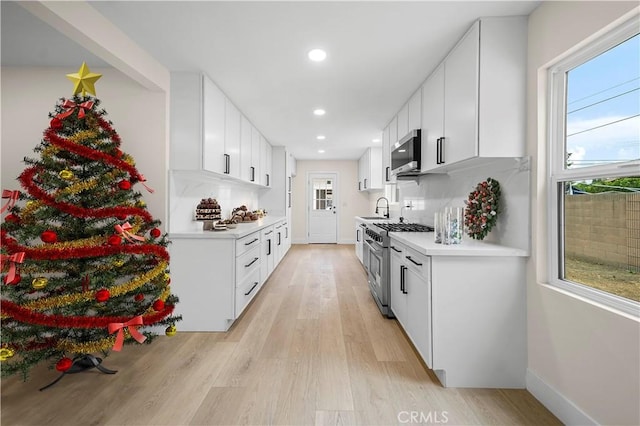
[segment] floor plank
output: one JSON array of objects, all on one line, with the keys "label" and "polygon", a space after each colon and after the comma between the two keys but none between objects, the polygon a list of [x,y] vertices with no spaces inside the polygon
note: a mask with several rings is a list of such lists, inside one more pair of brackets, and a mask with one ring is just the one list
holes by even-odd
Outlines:
[{"label": "floor plank", "polygon": [[525,390],[491,389],[445,389],[419,359],[396,321],[381,316],[369,292],[365,272],[355,256],[353,245],[294,245],[238,321],[225,333],[179,333],[173,337],[160,336],[152,345],[126,345],[122,352],[109,354],[103,365],[119,371],[114,376],[91,371],[66,377],[44,393],[37,390],[58,376],[57,372],[42,365],[36,367],[26,383],[16,376],[1,381],[2,424],[13,425],[312,425],[470,424],[559,425],[559,421]]}]

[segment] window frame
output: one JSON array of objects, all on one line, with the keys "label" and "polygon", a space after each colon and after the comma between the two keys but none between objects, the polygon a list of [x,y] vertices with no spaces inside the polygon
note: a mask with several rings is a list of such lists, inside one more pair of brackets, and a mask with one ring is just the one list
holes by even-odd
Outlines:
[{"label": "window frame", "polygon": [[567,72],[601,54],[632,37],[640,33],[640,16],[637,15],[574,53],[556,63],[548,69],[548,120],[550,124],[548,130],[548,206],[548,278],[549,284],[592,301],[640,318],[640,303],[586,285],[560,278],[564,273],[564,183],[568,181],[599,178],[635,176],[640,175],[640,159],[616,163],[581,167],[573,169],[565,168],[566,157],[565,150],[566,106]]}]

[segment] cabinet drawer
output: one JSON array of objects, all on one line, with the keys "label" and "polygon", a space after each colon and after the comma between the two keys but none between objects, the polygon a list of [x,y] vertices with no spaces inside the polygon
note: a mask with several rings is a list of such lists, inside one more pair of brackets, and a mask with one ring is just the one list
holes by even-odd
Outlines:
[{"label": "cabinet drawer", "polygon": [[259,245],[241,255],[236,258],[236,284],[243,282],[245,278],[255,270],[259,270],[261,261],[261,246]]},{"label": "cabinet drawer", "polygon": [[405,246],[391,239],[390,243],[389,248],[391,256],[398,256],[402,257],[402,261],[404,261],[404,258]]},{"label": "cabinet drawer", "polygon": [[403,261],[404,265],[426,280],[430,280],[430,257],[419,253],[411,248],[405,246],[403,256]]},{"label": "cabinet drawer", "polygon": [[248,251],[260,245],[261,238],[260,237],[260,231],[258,231],[236,240],[236,256],[238,257]]},{"label": "cabinet drawer", "polygon": [[247,276],[243,282],[236,288],[235,308],[235,317],[237,318],[242,312],[246,306],[260,289],[260,269],[257,268]]}]

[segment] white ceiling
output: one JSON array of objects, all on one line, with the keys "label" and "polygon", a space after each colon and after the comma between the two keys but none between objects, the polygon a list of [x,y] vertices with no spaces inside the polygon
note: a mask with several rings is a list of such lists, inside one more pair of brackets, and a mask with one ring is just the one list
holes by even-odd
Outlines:
[{"label": "white ceiling", "polygon": [[[99,11],[171,71],[202,71],[210,76],[273,145],[286,145],[297,159],[357,159],[372,141],[476,19],[483,16],[528,15],[541,2],[535,1],[349,2],[265,2],[109,1],[90,3]],[[14,4],[2,1],[2,65],[69,66],[75,70],[80,62],[85,61],[93,68],[108,65]],[[324,63],[311,63],[306,56],[307,50],[320,46],[329,53]],[[312,116],[312,109],[323,107],[328,113],[323,117]],[[318,133],[327,136],[324,142],[315,140]]]}]

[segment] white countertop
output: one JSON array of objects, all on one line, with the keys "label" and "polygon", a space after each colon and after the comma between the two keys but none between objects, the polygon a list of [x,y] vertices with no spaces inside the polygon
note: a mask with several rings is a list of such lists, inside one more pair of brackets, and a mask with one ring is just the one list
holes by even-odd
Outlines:
[{"label": "white countertop", "polygon": [[524,257],[529,256],[526,250],[475,240],[465,236],[460,244],[450,245],[436,244],[434,241],[434,232],[392,232],[389,234],[392,241],[396,241],[406,245],[422,254],[430,256],[482,256],[505,257]]},{"label": "white countertop", "polygon": [[199,231],[183,232],[169,233],[169,239],[223,239],[237,239],[279,222],[286,220],[286,217],[274,216],[266,216],[254,222],[247,222],[239,223],[235,229],[228,229],[220,231]]},{"label": "white countertop", "polygon": [[397,222],[397,219],[394,219],[394,220],[380,216],[373,219],[374,216],[370,216],[365,217],[359,216],[355,216],[355,220],[361,222],[367,223],[384,222],[388,222],[393,221]]}]

